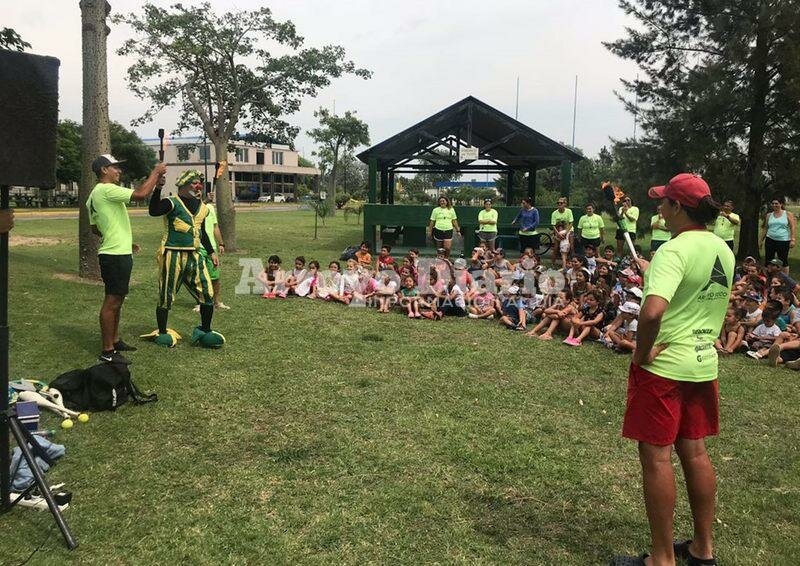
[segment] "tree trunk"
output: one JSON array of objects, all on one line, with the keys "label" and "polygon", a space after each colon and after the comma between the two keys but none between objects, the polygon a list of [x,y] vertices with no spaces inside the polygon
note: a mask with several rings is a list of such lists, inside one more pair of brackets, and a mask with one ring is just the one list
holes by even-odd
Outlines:
[{"label": "tree trunk", "polygon": [[759,214],[762,202],[761,178],[764,160],[764,142],[767,120],[766,102],[769,89],[768,65],[769,57],[769,19],[762,10],[757,27],[756,45],[751,58],[751,67],[753,71],[753,80],[750,90],[753,96],[748,119],[750,128],[747,158],[743,179],[745,198],[745,202],[741,218],[740,241],[738,251],[738,258],[749,256],[760,258],[759,243]]},{"label": "tree trunk", "polygon": [[225,162],[225,167],[220,169],[221,176],[215,180],[215,200],[217,208],[219,226],[225,245],[225,251],[235,252],[237,249],[236,232],[235,211],[230,181],[228,177],[229,168],[227,164],[228,158],[228,140],[214,140],[215,156],[218,162]]},{"label": "tree trunk", "polygon": [[337,208],[336,205],[336,187],[338,168],[338,151],[334,153],[334,158],[330,175],[330,184],[327,197],[327,200],[329,204],[330,211],[329,216],[335,216]]},{"label": "tree trunk", "polygon": [[110,138],[108,106],[107,59],[107,36],[110,31],[106,24],[106,18],[110,10],[110,5],[104,0],[82,0],[79,4],[81,10],[82,30],[82,55],[83,83],[81,180],[78,193],[79,219],[79,277],[99,279],[99,267],[97,258],[98,240],[91,230],[86,202],[97,180],[91,166],[92,161],[99,155],[110,152]]}]

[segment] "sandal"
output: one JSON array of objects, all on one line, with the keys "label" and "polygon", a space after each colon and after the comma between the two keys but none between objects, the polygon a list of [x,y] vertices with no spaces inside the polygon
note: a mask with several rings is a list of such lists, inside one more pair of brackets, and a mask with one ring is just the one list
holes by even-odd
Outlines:
[{"label": "sandal", "polygon": [[688,566],[716,566],[717,563],[715,558],[707,559],[701,559],[692,555],[688,548],[693,540],[689,539],[680,542],[676,541],[673,542],[673,549],[676,558],[685,560]]}]

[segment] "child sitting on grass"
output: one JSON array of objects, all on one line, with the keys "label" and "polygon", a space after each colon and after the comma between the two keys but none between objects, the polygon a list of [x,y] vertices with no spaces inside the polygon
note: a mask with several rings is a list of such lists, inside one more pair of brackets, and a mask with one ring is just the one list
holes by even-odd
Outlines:
[{"label": "child sitting on grass", "polygon": [[355,294],[359,292],[360,286],[360,279],[358,271],[358,263],[356,259],[352,258],[347,260],[346,268],[345,272],[341,275],[339,286],[337,293],[333,295],[333,299],[343,303],[349,305]]},{"label": "child sitting on grass", "polygon": [[597,257],[595,262],[599,265],[606,265],[613,272],[617,267],[619,263],[619,258],[615,258],[615,251],[614,247],[610,245],[606,245],[603,249],[602,256]]},{"label": "child sitting on grass", "polygon": [[391,247],[387,245],[383,245],[380,249],[379,255],[377,259],[377,270],[382,271],[388,269],[395,269],[396,266],[394,258],[390,255]]},{"label": "child sitting on grass", "polygon": [[279,256],[275,255],[270,255],[267,261],[268,265],[259,275],[258,279],[263,285],[265,291],[262,297],[270,299],[275,298],[277,293],[283,292],[285,274],[281,268],[281,260]]},{"label": "child sitting on grass", "polygon": [[328,273],[321,273],[314,294],[314,298],[326,300],[335,300],[335,296],[337,295],[341,279],[341,268],[338,261],[330,261],[328,268]]},{"label": "child sitting on grass", "polygon": [[298,296],[303,297],[313,297],[317,286],[319,282],[319,273],[320,265],[318,261],[313,260],[308,263],[308,270],[303,280],[297,284],[295,291]]},{"label": "child sitting on grass", "polygon": [[580,309],[580,313],[573,316],[570,320],[570,328],[567,338],[562,342],[571,346],[580,346],[586,337],[590,337],[596,339],[600,337],[600,329],[604,317],[603,300],[602,293],[593,290],[587,292],[584,296],[583,304]]},{"label": "child sitting on grass", "polygon": [[743,298],[743,302],[745,311],[742,318],[742,323],[745,327],[747,331],[751,330],[758,326],[761,322],[762,312],[760,305],[762,300],[760,295],[756,293],[746,293]]},{"label": "child sitting on grass", "polygon": [[377,298],[378,310],[379,313],[388,313],[396,300],[397,286],[397,282],[390,272],[385,271],[378,282],[375,292],[375,297]]},{"label": "child sitting on grass", "polygon": [[742,319],[744,315],[743,309],[738,309],[730,305],[726,312],[726,314],[719,338],[715,342],[715,347],[720,354],[731,354],[737,351],[741,347],[745,336],[746,328],[742,323]]},{"label": "child sitting on grass", "polygon": [[501,301],[502,314],[499,322],[511,330],[525,331],[526,327],[524,304],[521,294],[521,288],[515,281],[507,290],[505,297]]},{"label": "child sitting on grass", "polygon": [[284,298],[289,294],[296,294],[296,288],[306,277],[307,270],[305,266],[306,261],[304,256],[299,256],[295,258],[294,267],[287,275],[283,291],[277,294],[279,297]]},{"label": "child sitting on grass", "polygon": [[360,245],[359,250],[355,252],[355,258],[359,265],[363,267],[371,267],[372,263],[372,257],[370,251],[371,247],[371,243],[368,241],[363,241]]},{"label": "child sitting on grass", "polygon": [[762,323],[752,331],[746,335],[748,345],[750,349],[747,351],[747,355],[755,359],[762,359],[768,352],[776,338],[780,335],[781,331],[776,323],[778,313],[773,309],[766,309],[762,315]]},{"label": "child sitting on grass", "polygon": [[481,282],[478,290],[473,298],[472,304],[469,308],[469,318],[491,318],[496,314],[495,305],[495,297],[489,290],[484,282]]},{"label": "child sitting on grass", "polygon": [[403,285],[400,291],[400,306],[406,310],[408,318],[421,318],[420,308],[419,307],[420,300],[419,293],[416,287],[414,278],[407,275],[403,281]]},{"label": "child sitting on grass", "polygon": [[[538,339],[548,341],[553,339],[553,334],[559,326],[567,327],[567,321],[578,312],[576,304],[574,303],[572,293],[567,289],[565,289],[558,294],[558,297],[552,306],[544,310],[542,320],[526,335],[540,338]],[[542,328],[547,329],[540,336],[538,333]]]},{"label": "child sitting on grass", "polygon": [[[458,281],[456,272],[453,272],[449,283],[446,289],[446,294],[441,304],[441,311],[446,316],[452,316],[463,317],[467,315],[465,293]],[[461,257],[455,262],[464,261]]]},{"label": "child sitting on grass", "polygon": [[636,346],[636,335],[638,323],[638,317],[640,310],[640,305],[632,301],[628,301],[619,306],[619,315],[604,330],[600,338],[602,343],[620,353],[633,352]]}]

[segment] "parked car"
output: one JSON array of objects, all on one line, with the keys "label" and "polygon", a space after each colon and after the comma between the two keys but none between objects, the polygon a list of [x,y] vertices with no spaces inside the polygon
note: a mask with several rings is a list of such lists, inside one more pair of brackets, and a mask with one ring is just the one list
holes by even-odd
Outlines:
[{"label": "parked car", "polygon": [[270,196],[264,195],[265,196],[261,196],[258,198],[258,202],[263,203],[265,203],[270,202],[271,198]]},{"label": "parked car", "polygon": [[286,199],[284,195],[280,193],[274,194],[274,198],[273,202],[277,203],[281,203],[286,202]]}]

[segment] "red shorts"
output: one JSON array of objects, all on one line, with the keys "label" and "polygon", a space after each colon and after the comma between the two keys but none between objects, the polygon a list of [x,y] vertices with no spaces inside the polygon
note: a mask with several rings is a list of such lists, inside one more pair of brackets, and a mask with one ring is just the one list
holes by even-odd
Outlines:
[{"label": "red shorts", "polygon": [[624,437],[660,446],[667,446],[674,443],[676,439],[698,439],[718,434],[719,430],[719,398],[718,381],[696,382],[679,381],[665,378],[652,373],[636,365],[631,364],[629,373],[626,409],[622,433]]}]

